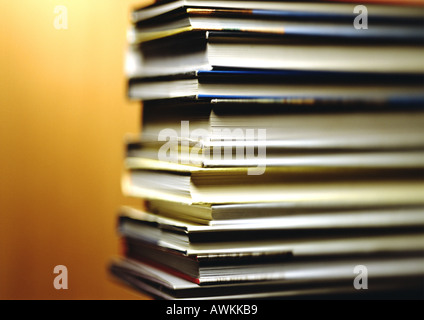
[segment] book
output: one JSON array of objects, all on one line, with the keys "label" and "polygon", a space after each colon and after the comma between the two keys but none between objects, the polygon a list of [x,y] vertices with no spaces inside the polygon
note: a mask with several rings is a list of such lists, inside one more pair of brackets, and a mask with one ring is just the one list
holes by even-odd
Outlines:
[{"label": "book", "polygon": [[[120,213],[118,230],[124,240],[123,245],[125,257],[152,265],[199,284],[246,281],[274,280],[280,276],[280,270],[297,263],[311,263],[322,261],[329,262],[346,257],[361,259],[372,257],[381,257],[397,255],[420,255],[423,249],[423,235],[418,230],[420,223],[411,224],[409,230],[392,224],[390,232],[386,229],[388,225],[384,224],[375,229],[375,225],[353,225],[348,227],[329,222],[322,233],[316,232],[317,226],[313,222],[309,223],[307,230],[291,226],[276,227],[270,228],[264,225],[238,224],[211,227],[198,225],[156,216],[127,208]],[[252,237],[260,240],[251,241]]]},{"label": "book", "polygon": [[393,74],[422,74],[423,70],[420,63],[424,48],[418,44],[407,44],[399,45],[392,43],[380,44],[375,42],[371,43],[358,43],[348,39],[337,41],[331,40],[299,40],[288,38],[260,38],[243,34],[224,32],[200,32],[194,32],[186,35],[170,37],[170,39],[160,39],[142,47],[128,47],[126,73],[129,78],[152,78],[162,76],[179,75],[180,79],[185,74],[200,71],[208,71],[221,68],[262,69],[289,71],[353,72]]},{"label": "book", "polygon": [[324,204],[332,206],[363,205],[389,205],[394,202],[401,205],[412,204],[423,204],[421,195],[424,190],[422,178],[415,173],[393,172],[391,176],[387,176],[386,172],[362,171],[356,168],[339,170],[330,168],[291,167],[279,167],[259,168],[250,168],[250,175],[248,167],[228,168],[204,168],[147,159],[127,159],[127,172],[121,181],[124,195],[149,199],[169,200],[188,204],[213,203],[295,202],[299,203],[306,202],[320,206]]},{"label": "book", "polygon": [[[294,299],[307,298],[331,299],[345,297],[351,299],[365,299],[369,297],[396,297],[400,298],[421,297],[422,291],[422,257],[417,258],[375,259],[343,262],[345,261],[338,261],[334,263],[308,264],[299,265],[290,270],[281,270],[281,281],[253,281],[216,285],[200,285],[141,262],[122,258],[113,260],[109,265],[109,269],[116,278],[136,289],[149,294],[159,299],[174,300],[185,299],[194,300],[199,299],[203,300],[256,299],[290,298]],[[370,282],[374,284],[366,290],[356,290],[352,284],[352,276],[354,268],[358,265],[367,265]]]},{"label": "book", "polygon": [[[149,213],[132,208],[123,207],[119,213],[118,228],[119,234],[127,239],[133,239],[135,244],[142,246],[157,246],[161,252],[166,249],[199,259],[219,258],[233,256],[234,259],[254,256],[261,260],[261,256],[280,255],[283,259],[319,256],[355,254],[369,254],[379,252],[419,252],[422,248],[423,235],[419,233],[423,225],[422,214],[422,207],[380,209],[346,210],[321,213],[311,212],[304,214],[281,215],[272,219],[261,218],[251,219],[237,219],[222,221],[218,224],[208,225],[184,221],[181,217],[175,218]],[[139,256],[145,255],[147,249],[137,251]],[[405,220],[398,222],[403,213]],[[364,241],[369,241],[368,246],[363,246]],[[256,243],[252,238],[258,239]]]},{"label": "book", "polygon": [[418,206],[396,206],[376,207],[370,206],[366,207],[356,206],[343,207],[319,206],[296,203],[284,202],[229,204],[195,205],[188,205],[174,202],[157,200],[151,200],[146,202],[147,211],[163,217],[206,226],[222,226],[226,228],[234,224],[239,226],[265,228],[273,229],[296,228],[308,230],[313,228],[317,229],[331,227],[344,229],[360,227],[374,228],[395,226],[402,227],[420,225],[422,208]]},{"label": "book", "polygon": [[[297,78],[285,72],[277,73],[265,73],[254,70],[236,71],[227,71],[225,75],[220,71],[210,70],[212,71],[196,71],[192,73],[177,75],[170,78],[131,78],[128,85],[128,95],[132,99],[154,100],[176,98],[216,99],[263,99],[286,100],[326,101],[333,103],[353,102],[360,103],[378,103],[395,100],[420,101],[424,100],[421,83],[422,77],[418,76],[410,78],[419,80],[415,82],[408,81],[398,82],[407,77],[400,74],[398,79],[395,71],[392,79],[396,79],[397,83],[389,83],[380,77],[380,81],[370,82],[372,75],[366,80],[362,80],[355,74],[351,76],[344,74],[340,75],[335,72],[330,74],[326,79],[325,75],[320,77],[320,84],[310,82],[314,79],[307,73],[303,75],[303,79]],[[390,62],[382,56],[377,58],[393,66],[400,66],[402,63]],[[316,63],[322,67],[325,63],[319,62],[312,58],[307,58],[308,62]],[[414,64],[414,57],[403,57],[404,61]],[[288,58],[283,60],[287,65],[296,66]],[[334,66],[338,63],[330,57],[329,63]],[[251,61],[255,64],[263,65],[261,61]],[[370,62],[378,57],[363,59]],[[245,68],[242,63],[235,68]],[[302,55],[295,52],[296,59]],[[270,60],[266,58],[275,67],[279,67]],[[423,72],[415,67],[414,72]],[[305,48],[301,52],[311,52]],[[247,57],[248,53],[243,53],[243,57]],[[374,68],[378,63],[372,63]],[[367,78],[366,72],[362,77]],[[352,79],[358,79],[354,83]],[[257,56],[259,51],[253,55]],[[419,53],[420,57],[424,52]],[[351,61],[348,66],[352,66]],[[226,85],[222,86],[223,81]]]},{"label": "book", "polygon": [[[353,14],[337,15],[332,15],[328,13],[297,12],[270,10],[260,10],[213,8],[201,8],[191,7],[185,9],[184,13],[169,12],[170,18],[164,18],[153,23],[147,23],[135,15],[135,26],[128,30],[128,42],[134,45],[192,31],[224,31],[229,32],[244,31],[274,35],[316,37],[376,39],[376,40],[387,39],[400,42],[417,42],[423,39],[421,26],[415,20],[407,22],[403,19],[393,23],[394,16],[375,16],[372,9],[370,19],[374,22],[373,27],[363,33],[352,27]],[[414,16],[408,18],[418,18],[417,11],[414,11]],[[323,20],[325,14],[327,19]]]},{"label": "book", "polygon": [[[270,231],[268,235],[261,236],[271,238],[277,236],[296,236],[301,234],[309,236],[322,235],[322,230],[327,235],[345,233],[351,230],[356,232],[369,230],[374,233],[385,228],[391,228],[395,230],[419,228],[424,225],[423,210],[423,206],[387,207],[330,210],[332,209],[311,210],[301,209],[294,210],[290,213],[283,209],[277,210],[283,206],[277,203],[269,208],[275,210],[268,214],[266,205],[233,205],[233,211],[227,208],[230,213],[220,219],[219,213],[223,214],[219,205],[213,210],[218,211],[217,217],[202,221],[191,221],[188,214],[178,214],[178,210],[188,209],[186,205],[171,203],[179,209],[169,210],[170,203],[164,205],[160,203],[147,205],[151,213],[128,207],[121,208],[119,216],[119,230],[133,230],[136,236],[140,237],[141,231],[146,230],[146,234],[153,234],[158,239],[150,241],[157,242],[162,237],[167,237],[161,233],[172,232],[178,233],[184,242],[218,239],[220,240],[231,239],[232,234],[238,234],[236,239],[249,239],[249,235],[255,233],[259,234],[264,231]],[[239,214],[232,218],[231,213],[235,214],[245,208],[252,210],[246,214]]]},{"label": "book", "polygon": [[[212,103],[205,101],[186,103],[172,102],[167,103],[149,102],[144,103],[143,128],[141,136],[129,137],[127,144],[127,158],[149,158],[155,160],[162,160],[204,167],[256,166],[262,163],[265,166],[293,166],[300,165],[340,167],[354,166],[376,168],[390,167],[394,168],[421,167],[424,142],[421,133],[424,124],[423,113],[419,105],[415,110],[413,104],[391,108],[387,106],[382,110],[380,104],[366,106],[362,109],[347,105],[329,105],[323,109],[319,104],[298,102],[250,104],[242,102],[234,105],[226,102]],[[255,152],[247,156],[251,149]],[[166,150],[166,155],[161,157]]]},{"label": "book", "polygon": [[[305,152],[301,152],[293,146],[287,147],[288,143],[283,141],[276,141],[272,144],[255,141],[246,141],[242,143],[229,142],[223,143],[216,142],[203,144],[202,142],[187,142],[199,145],[180,147],[185,142],[176,142],[168,147],[169,156],[161,158],[161,149],[165,146],[159,142],[144,143],[132,140],[127,143],[127,159],[130,163],[142,158],[167,161],[173,163],[189,164],[193,166],[204,168],[235,167],[259,168],[278,167],[305,167],[350,168],[382,170],[418,170],[424,166],[422,159],[423,151],[419,150],[390,150],[389,146],[385,146],[388,150],[375,151],[371,150],[338,150],[336,145],[309,145]],[[252,148],[252,155],[260,148],[267,151],[262,156],[246,156],[246,148]],[[235,149],[243,149],[239,155],[229,152]]]},{"label": "book", "polygon": [[181,14],[187,14],[190,9],[206,9],[231,10],[230,14],[255,14],[265,16],[273,16],[278,15],[279,19],[294,17],[297,19],[305,19],[338,20],[343,19],[351,21],[356,17],[355,13],[353,9],[359,3],[367,3],[372,19],[380,20],[397,20],[418,18],[421,13],[421,8],[413,5],[424,5],[419,0],[395,1],[390,1],[404,4],[401,6],[393,6],[387,5],[387,0],[385,5],[379,5],[377,1],[357,1],[353,4],[349,3],[331,3],[323,1],[299,1],[295,2],[289,1],[216,1],[194,0],[179,0],[177,1],[157,1],[154,5],[133,8],[131,15],[131,22],[135,24],[142,22],[155,22],[162,19],[170,19],[181,16]]}]

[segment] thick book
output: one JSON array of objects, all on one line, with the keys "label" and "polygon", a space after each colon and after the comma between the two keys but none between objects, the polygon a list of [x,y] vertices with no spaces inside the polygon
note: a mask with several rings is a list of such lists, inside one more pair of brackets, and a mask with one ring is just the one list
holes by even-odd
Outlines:
[{"label": "thick book", "polygon": [[[373,20],[373,26],[362,33],[354,28],[352,23],[355,18],[335,14],[327,13],[327,19],[323,19],[324,14],[315,17],[306,13],[290,13],[283,11],[213,8],[186,8],[184,12],[176,15],[172,13],[158,17],[157,21],[148,22],[142,21],[137,21],[137,25],[129,29],[127,37],[130,44],[139,44],[166,37],[192,31],[224,31],[233,32],[240,31],[271,35],[338,38],[354,38],[380,40],[385,39],[400,42],[418,42],[423,39],[422,26],[414,20],[413,23],[401,19],[394,21],[393,17],[380,17],[383,22],[379,22],[376,17],[372,15],[372,10],[369,19]],[[415,10],[413,18],[417,19],[419,16]]]},{"label": "thick book", "polygon": [[[180,299],[260,299],[283,298],[340,298],[344,297],[361,299],[369,297],[386,298],[394,297],[401,298],[422,298],[422,291],[423,261],[422,257],[405,258],[356,260],[338,261],[331,263],[303,264],[280,270],[280,279],[272,281],[253,281],[207,285],[200,285],[144,263],[130,259],[114,259],[109,265],[109,269],[114,278],[140,291],[159,299],[175,300]],[[370,284],[367,290],[356,290],[353,284],[355,277],[354,269],[357,265],[361,266],[366,265]]]},{"label": "thick book", "polygon": [[[187,144],[193,144],[193,146],[182,147],[184,142],[176,142],[168,147],[163,141],[143,142],[132,140],[126,144],[127,150],[126,154],[129,161],[138,161],[137,159],[142,158],[167,161],[172,163],[189,164],[200,168],[239,167],[259,168],[278,167],[297,167],[302,166],[336,168],[355,168],[392,171],[399,170],[419,170],[424,168],[423,156],[424,152],[420,149],[409,149],[392,150],[386,145],[386,150],[373,150],[368,146],[362,150],[347,149],[343,150],[332,149],[329,145],[312,148],[312,144],[302,152],[293,146],[285,147],[283,141],[270,141],[263,143],[254,140],[250,141],[236,142],[232,140],[223,142],[217,142],[204,144],[200,141],[188,141]],[[252,148],[252,155],[259,149],[267,150],[260,156],[246,156],[246,148]],[[165,147],[169,155],[165,157],[160,156],[165,153],[160,151]],[[241,150],[239,154],[233,151],[237,149]]]},{"label": "thick book", "polygon": [[[424,96],[422,90],[422,75],[389,74],[384,77],[375,73],[369,73],[339,72],[317,72],[313,74],[309,72],[238,70],[221,71],[216,70],[200,71],[160,78],[130,78],[128,85],[128,96],[132,99],[152,100],[176,98],[219,99],[250,99],[299,100],[335,103],[390,103],[397,100],[416,101],[424,101]],[[423,72],[412,59],[404,58],[416,65],[413,72]],[[273,64],[266,66],[259,61],[253,63],[257,66],[270,67],[277,66]],[[161,70],[167,72],[173,71],[162,66]],[[380,61],[386,61],[383,57],[379,57]],[[318,61],[315,65],[324,66]],[[328,62],[338,64],[335,60]],[[257,51],[256,56],[262,56]],[[315,50],[308,49],[309,53]],[[229,68],[234,63],[230,62]],[[394,65],[400,65],[394,61]],[[353,65],[350,60],[349,65]]]},{"label": "thick book", "polygon": [[126,75],[131,78],[142,78],[181,74],[199,71],[208,71],[219,68],[269,69],[274,70],[344,72],[382,73],[387,74],[394,73],[423,74],[421,59],[423,52],[422,42],[400,44],[388,39],[385,44],[378,41],[368,41],[345,39],[339,40],[322,38],[303,38],[283,36],[260,36],[255,34],[239,32],[224,32],[220,31],[194,32],[186,33],[149,42],[141,46],[129,46],[126,61]]},{"label": "thick book", "polygon": [[[176,1],[158,1],[152,5],[134,8],[131,14],[131,21],[135,24],[143,22],[147,23],[164,17],[168,20],[187,14],[189,10],[198,9],[223,10],[221,11],[229,10],[228,14],[251,14],[258,15],[264,18],[277,16],[286,20],[294,17],[298,19],[331,20],[345,20],[352,21],[357,16],[353,9],[360,3],[366,3],[372,19],[377,21],[418,19],[422,13],[421,8],[415,5],[424,6],[420,0],[393,1],[380,1],[383,5],[379,4],[378,1],[355,1],[355,3],[348,3],[349,1],[332,1],[342,3],[331,3],[324,1],[229,1],[187,0],[178,0]],[[403,6],[387,5],[391,3],[403,4]]]},{"label": "thick book", "polygon": [[259,228],[266,226],[272,229],[296,228],[301,230],[316,229],[322,229],[330,227],[346,229],[360,227],[364,228],[405,227],[418,226],[422,224],[422,207],[418,206],[359,207],[353,206],[347,208],[339,207],[332,207],[302,206],[297,203],[282,202],[260,203],[228,204],[198,205],[189,205],[174,202],[157,200],[146,201],[146,210],[160,216],[206,226],[222,226],[226,229],[236,224],[239,228],[255,226]]},{"label": "thick book", "polygon": [[379,105],[369,106],[323,106],[312,104],[287,105],[282,103],[231,103],[187,102],[181,103],[171,102],[144,102],[142,137],[134,136],[127,140],[127,158],[148,158],[154,160],[161,160],[203,167],[229,167],[246,166],[250,167],[301,166],[342,168],[353,167],[364,168],[408,169],[424,167],[423,157],[424,141],[422,133],[424,122],[422,107],[401,106],[394,108]]},{"label": "thick book", "polygon": [[[127,209],[120,216],[118,224],[119,234],[123,237],[162,248],[199,259],[243,258],[270,254],[287,256],[302,257],[345,255],[355,255],[390,252],[416,252],[423,249],[422,219],[416,217],[416,213],[422,211],[418,208],[413,218],[414,222],[396,224],[396,218],[389,218],[390,222],[377,221],[357,223],[355,228],[346,226],[346,218],[344,225],[336,222],[329,222],[321,224],[311,221],[308,225],[309,229],[295,226],[284,225],[284,218],[272,228],[267,229],[264,223],[256,225],[233,222],[225,225],[207,226],[164,217],[156,217],[148,213],[138,212],[133,209]],[[406,210],[406,219],[410,219],[414,212]],[[249,238],[249,233],[258,235]],[[371,218],[379,214],[371,213]],[[340,215],[336,220],[341,221]]]},{"label": "thick book", "polygon": [[205,284],[240,281],[259,281],[279,279],[282,270],[301,263],[313,264],[319,262],[330,262],[347,257],[359,259],[382,258],[389,256],[419,255],[423,249],[422,219],[418,218],[417,213],[422,215],[422,208],[403,211],[406,221],[414,215],[409,225],[404,222],[398,224],[392,215],[383,212],[371,213],[366,218],[334,213],[326,217],[298,216],[298,224],[292,224],[283,217],[269,221],[263,220],[258,223],[251,223],[236,221],[229,221],[224,225],[211,226],[201,225],[163,217],[137,210],[133,208],[123,207],[118,222],[119,235],[125,240],[122,246],[124,256],[150,264],[178,276],[199,284]]},{"label": "thick book", "polygon": [[[400,248],[400,250],[390,249],[382,253],[371,247],[375,244],[371,238],[369,250],[360,252],[347,249],[345,253],[340,253],[337,255],[322,255],[322,251],[319,250],[315,256],[303,257],[292,257],[287,253],[255,253],[250,255],[242,254],[238,257],[236,252],[232,255],[216,257],[187,256],[165,248],[129,238],[126,238],[124,243],[125,253],[125,257],[129,258],[149,264],[170,273],[195,283],[200,284],[228,283],[239,281],[253,281],[276,280],[281,276],[279,270],[301,263],[313,264],[317,262],[331,262],[348,257],[358,259],[379,258],[411,255],[418,255],[422,251],[422,247],[418,250],[411,250],[411,248]],[[394,240],[399,239],[396,236]]]},{"label": "thick book", "polygon": [[[342,210],[310,210],[310,212],[293,212],[289,214],[282,211],[277,215],[276,206],[272,207],[274,216],[267,215],[267,205],[256,204],[256,216],[251,208],[251,217],[239,214],[237,218],[231,219],[231,215],[222,219],[202,222],[190,221],[187,214],[178,215],[177,210],[167,212],[164,206],[160,211],[150,203],[148,206],[152,213],[125,206],[121,208],[119,216],[119,230],[132,231],[139,235],[155,235],[155,242],[167,237],[179,237],[180,241],[187,242],[224,241],[232,240],[232,236],[240,240],[249,240],[254,233],[264,238],[314,237],[325,235],[335,235],[346,234],[350,232],[366,234],[368,232],[376,233],[390,229],[397,230],[415,230],[424,227],[423,207],[416,206],[408,207],[348,209]],[[180,209],[187,209],[186,205],[175,203],[169,203]],[[242,210],[243,204],[235,208]]]},{"label": "thick book", "polygon": [[307,166],[295,167],[277,167],[257,168],[242,167],[220,168],[201,168],[193,166],[139,158],[127,159],[126,165],[127,169],[122,179],[122,188],[125,195],[150,199],[166,200],[191,204],[279,202],[293,202],[319,206],[325,205],[345,207],[351,205],[355,206],[402,205],[419,205],[423,204],[422,194],[424,190],[421,173],[412,171],[397,171],[373,170],[357,168],[315,168]]}]

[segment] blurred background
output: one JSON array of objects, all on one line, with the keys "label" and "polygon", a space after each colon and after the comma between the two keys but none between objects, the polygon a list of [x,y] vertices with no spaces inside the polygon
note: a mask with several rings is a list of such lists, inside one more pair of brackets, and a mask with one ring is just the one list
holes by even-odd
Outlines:
[{"label": "blurred background", "polygon": [[[134,299],[140,297],[112,281],[107,272],[107,266],[110,259],[120,251],[115,227],[116,212],[120,205],[130,203],[121,194],[120,186],[125,134],[138,131],[140,122],[140,104],[126,100],[123,64],[129,13],[134,4],[146,4],[146,1],[115,0],[24,0],[12,1],[0,0],[0,265],[0,299]],[[56,290],[52,284],[56,276],[53,272],[55,265],[65,265],[68,270],[68,290]],[[54,23],[57,16],[56,6],[66,6],[68,29],[56,29]]]}]

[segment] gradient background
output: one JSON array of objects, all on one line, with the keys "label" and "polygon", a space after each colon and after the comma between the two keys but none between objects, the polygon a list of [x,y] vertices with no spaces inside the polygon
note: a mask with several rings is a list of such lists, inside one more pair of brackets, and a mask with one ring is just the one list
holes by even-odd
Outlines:
[{"label": "gradient background", "polygon": [[[139,131],[141,104],[126,101],[123,64],[129,13],[133,4],[141,4],[147,1],[112,0],[0,0],[0,299],[133,299],[142,297],[111,281],[106,269],[109,259],[119,252],[115,226],[117,210],[121,204],[131,203],[121,195],[120,184],[124,146],[123,139],[126,133]],[[57,290],[53,288],[54,267],[61,264],[66,265],[69,273],[69,290]],[[54,7],[62,4],[68,8],[68,30],[54,29]]]}]

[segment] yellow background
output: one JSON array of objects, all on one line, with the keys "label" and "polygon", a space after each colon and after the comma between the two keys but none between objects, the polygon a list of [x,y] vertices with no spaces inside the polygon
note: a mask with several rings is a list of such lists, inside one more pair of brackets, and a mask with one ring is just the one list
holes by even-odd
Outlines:
[{"label": "yellow background", "polygon": [[[129,202],[121,195],[120,182],[123,154],[123,138],[127,132],[138,132],[140,122],[140,104],[126,100],[123,63],[129,12],[133,5],[144,1],[116,0],[0,0],[0,299],[130,299],[142,297],[111,281],[106,269],[110,258],[118,253],[118,240],[115,229],[116,212],[120,205]],[[68,269],[69,290],[56,290],[53,286],[55,265],[65,265]],[[54,9],[59,4],[68,8],[68,30],[56,30],[54,26]]]}]

